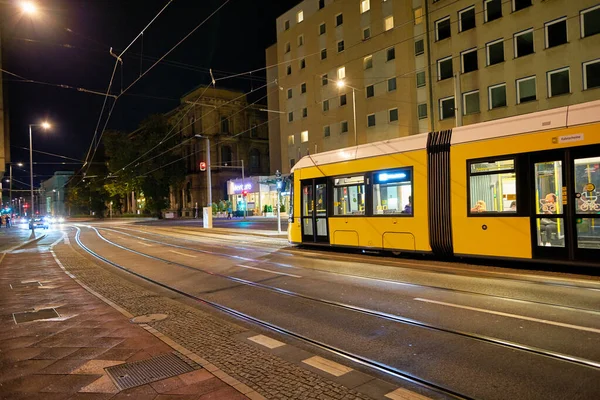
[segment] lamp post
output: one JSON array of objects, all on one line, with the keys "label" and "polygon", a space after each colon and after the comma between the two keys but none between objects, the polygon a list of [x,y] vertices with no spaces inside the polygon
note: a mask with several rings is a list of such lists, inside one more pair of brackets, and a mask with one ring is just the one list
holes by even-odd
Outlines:
[{"label": "lamp post", "polygon": [[210,149],[210,137],[204,136],[197,134],[193,137],[200,138],[206,138],[206,148],[207,156],[206,161],[207,183],[207,194],[208,206],[212,208],[212,193],[211,172]]},{"label": "lamp post", "polygon": [[355,147],[358,143],[357,142],[357,136],[356,115],[356,98],[355,94],[356,88],[352,86],[346,84],[344,80],[338,80],[337,83],[338,88],[342,88],[346,86],[352,88],[352,92],[353,118],[354,131]]},{"label": "lamp post", "polygon": [[35,219],[34,204],[34,195],[33,176],[33,172],[32,149],[32,128],[35,126],[41,126],[45,130],[49,129],[52,126],[48,122],[44,122],[40,124],[29,124],[29,141],[30,147],[29,145],[30,155],[30,185],[31,207],[31,229],[33,233],[34,231],[35,224],[34,217]]}]

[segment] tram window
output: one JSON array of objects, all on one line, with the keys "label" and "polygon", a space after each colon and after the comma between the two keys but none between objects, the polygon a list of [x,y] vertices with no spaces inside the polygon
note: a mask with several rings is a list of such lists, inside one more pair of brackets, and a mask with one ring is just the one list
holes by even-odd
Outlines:
[{"label": "tram window", "polygon": [[517,203],[515,163],[514,159],[501,160],[488,162],[479,162],[470,164],[470,177],[469,184],[470,202],[469,209],[471,214],[488,213],[516,213],[517,209]]},{"label": "tram window", "polygon": [[375,172],[373,175],[373,215],[399,214],[413,216],[412,187],[412,168],[406,168],[400,169]]},{"label": "tram window", "polygon": [[334,179],[334,215],[365,215],[365,181],[364,176],[353,176],[351,177],[338,178]]}]

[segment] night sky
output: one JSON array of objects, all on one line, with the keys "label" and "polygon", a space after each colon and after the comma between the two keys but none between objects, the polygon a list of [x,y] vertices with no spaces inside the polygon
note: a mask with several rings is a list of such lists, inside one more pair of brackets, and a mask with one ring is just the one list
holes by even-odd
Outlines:
[{"label": "night sky", "polygon": [[[167,0],[38,0],[39,12],[35,17],[24,16],[12,0],[0,0],[0,12],[3,25],[3,69],[33,80],[84,88],[101,92],[106,91],[115,60],[108,52],[112,46],[116,54],[122,51],[167,2]],[[212,68],[216,77],[265,67],[265,48],[275,42],[275,19],[300,1],[296,0],[232,0],[166,58],[170,62],[159,64],[119,99],[107,127],[131,132],[146,115],[167,111],[177,106],[179,97],[199,85],[210,83],[207,68]],[[8,93],[11,136],[11,154],[13,162],[28,162],[28,151],[19,147],[28,148],[28,124],[48,119],[54,126],[50,132],[34,131],[34,149],[59,154],[78,159],[84,159],[98,119],[104,97],[72,90],[37,84],[17,82],[17,78],[4,74],[5,89]],[[140,66],[144,71],[226,0],[174,0],[143,36],[143,41],[137,40],[125,55],[123,71],[118,70],[112,92],[117,94],[140,75]],[[252,79],[247,77],[220,81],[218,86],[248,91],[265,83],[265,75],[263,70]],[[34,166],[36,187],[56,170],[77,170],[77,165],[61,166],[47,164]],[[14,168],[14,178],[28,182],[29,170]],[[34,153],[34,162],[59,162],[63,160]],[[255,99],[267,93],[262,91]]]}]

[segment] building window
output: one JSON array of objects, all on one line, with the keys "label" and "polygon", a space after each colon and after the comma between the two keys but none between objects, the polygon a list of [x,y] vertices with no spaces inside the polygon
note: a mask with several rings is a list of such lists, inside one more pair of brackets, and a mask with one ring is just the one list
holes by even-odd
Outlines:
[{"label": "building window", "polygon": [[528,7],[532,5],[532,1],[530,0],[512,0],[513,11],[515,12]]},{"label": "building window", "polygon": [[417,72],[416,77],[417,85],[418,89],[420,87],[424,87],[426,84],[426,78],[425,71],[419,71],[421,72]]},{"label": "building window", "polygon": [[342,40],[337,42],[337,49],[338,53],[344,51],[344,41]]},{"label": "building window", "polygon": [[370,0],[361,0],[360,5],[360,12],[363,13],[364,13],[370,10]]},{"label": "building window", "polygon": [[325,60],[327,57],[327,49],[322,49],[320,54],[321,60]]},{"label": "building window", "polygon": [[568,18],[565,17],[549,22],[545,24],[545,36],[546,48],[549,48],[561,45],[567,43],[568,39],[567,30],[567,19]]},{"label": "building window", "polygon": [[487,64],[489,66],[504,62],[504,39],[499,39],[497,40],[486,44],[486,48]]},{"label": "building window", "polygon": [[373,173],[373,215],[392,214],[413,216],[412,191],[412,168],[404,168],[394,170],[380,171]]},{"label": "building window", "polygon": [[517,203],[515,163],[515,159],[506,159],[497,161],[469,162],[469,186],[468,190],[469,196],[469,214],[484,213],[516,213],[517,207]]},{"label": "building window", "polygon": [[308,131],[302,131],[301,134],[301,143],[305,143],[308,142]]},{"label": "building window", "polygon": [[501,107],[505,107],[507,105],[506,98],[506,83],[496,85],[488,87],[489,105],[489,109],[493,109]]},{"label": "building window", "polygon": [[394,27],[394,21],[393,16],[390,16],[384,19],[384,31],[388,31],[393,29]]},{"label": "building window", "polygon": [[288,113],[288,122],[292,122],[293,120],[293,112],[294,111]]},{"label": "building window", "polygon": [[299,47],[303,46],[304,42],[304,37],[303,35],[299,35],[298,38],[297,43],[298,41],[298,47]]},{"label": "building window", "polygon": [[293,146],[295,143],[295,135],[291,134],[293,135],[288,135],[288,144],[289,146]]},{"label": "building window", "polygon": [[305,118],[307,117],[308,111],[307,113],[307,108],[305,107],[306,108],[302,108],[302,117]]},{"label": "building window", "polygon": [[534,53],[534,37],[533,28],[514,34],[514,54],[515,58],[521,57],[530,54]]},{"label": "building window", "polygon": [[424,54],[424,40],[422,39],[415,41],[415,56],[421,55]]},{"label": "building window", "polygon": [[328,84],[328,76],[329,75],[325,74],[324,75],[323,74],[321,78],[322,80],[322,86],[324,86]]},{"label": "building window", "polygon": [[389,61],[394,60],[395,58],[395,48],[393,47],[386,49],[386,60]]},{"label": "building window", "polygon": [[257,149],[252,149],[250,152],[249,156],[250,160],[250,169],[253,171],[260,171],[261,164],[260,161],[261,155],[259,150]]},{"label": "building window", "polygon": [[498,19],[502,17],[502,0],[484,0],[484,12],[485,22],[490,22],[494,20]]},{"label": "building window", "polygon": [[347,96],[346,94],[342,94],[341,96],[340,94],[340,106],[345,106],[347,103]]},{"label": "building window", "polygon": [[475,20],[475,6],[470,7],[458,12],[459,24],[459,32],[463,32],[475,28],[476,25]]},{"label": "building window", "polygon": [[435,29],[436,41],[442,40],[451,37],[451,29],[450,18],[451,17],[447,16],[435,22]]},{"label": "building window", "polygon": [[342,121],[340,124],[340,129],[341,133],[347,133],[348,131],[348,122],[346,121]]},{"label": "building window", "polygon": [[323,23],[319,25],[319,35],[322,35],[326,33],[326,25],[327,24]]},{"label": "building window", "polygon": [[584,90],[600,87],[600,59],[595,60],[583,63],[583,80]]},{"label": "building window", "polygon": [[337,79],[340,80],[344,79],[346,76],[345,71],[345,67],[341,67],[337,69]]},{"label": "building window", "polygon": [[297,23],[299,23],[303,22],[304,18],[304,15],[302,10],[301,9],[298,13],[297,11]]},{"label": "building window", "polygon": [[286,31],[290,29],[290,21],[288,20],[287,19],[284,23],[284,30]]},{"label": "building window", "polygon": [[551,97],[570,93],[570,74],[569,67],[565,67],[554,71],[547,72],[548,90],[548,96]]},{"label": "building window", "polygon": [[301,60],[300,61],[300,69],[305,69],[306,65],[306,61],[307,60],[303,59]]},{"label": "building window", "polygon": [[343,14],[339,13],[341,14],[337,14],[335,18],[336,18],[336,26],[341,26],[343,23]]},{"label": "building window", "polygon": [[417,25],[422,23],[423,21],[423,9],[420,7],[416,9],[414,9],[414,24]]},{"label": "building window", "polygon": [[330,126],[328,125],[323,127],[323,133],[324,137],[329,137],[330,135]]},{"label": "building window", "polygon": [[363,40],[366,40],[370,38],[371,36],[370,28],[368,27],[363,29]]},{"label": "building window", "polygon": [[334,203],[333,214],[336,215],[364,215],[365,211],[365,205],[366,201],[365,196],[365,178],[362,174],[361,176],[356,176],[334,179],[333,198]]},{"label": "building window", "polygon": [[533,101],[537,99],[536,90],[536,76],[524,78],[516,80],[517,98],[517,105],[524,102]]},{"label": "building window", "polygon": [[291,47],[290,42],[286,42],[285,45],[285,52],[286,54],[290,52],[291,51]]},{"label": "building window", "polygon": [[587,9],[580,12],[581,38],[586,37],[594,35],[600,33],[600,5],[598,5]]},{"label": "building window", "polygon": [[302,83],[301,86],[301,93],[306,93],[306,83]]},{"label": "building window", "polygon": [[289,64],[286,68],[286,71],[287,75],[291,75],[292,71],[292,68]]},{"label": "building window", "polygon": [[423,104],[418,104],[417,109],[418,118],[420,119],[424,119],[427,118],[427,104],[425,103],[421,103]]},{"label": "building window", "polygon": [[450,56],[437,61],[438,70],[438,80],[442,80],[447,79],[452,77],[453,75],[452,56]]},{"label": "building window", "polygon": [[365,57],[364,56],[363,62],[364,70],[369,69],[373,67],[372,55],[370,55]]},{"label": "building window", "polygon": [[463,93],[463,115],[479,113],[480,111],[479,90]]},{"label": "building window", "polygon": [[477,48],[472,48],[474,49],[467,50],[461,53],[462,73],[466,73],[474,71],[478,69],[478,63]]},{"label": "building window", "polygon": [[293,93],[291,88],[287,90],[287,98],[290,99],[292,98],[292,95]]},{"label": "building window", "polygon": [[292,169],[294,167],[295,163],[295,159],[290,159],[290,169]]},{"label": "building window", "polygon": [[231,147],[226,145],[221,147],[221,163],[226,164],[231,164],[232,160],[232,151]]},{"label": "building window", "polygon": [[229,120],[227,117],[223,116],[221,118],[221,132],[224,133],[228,133],[230,132],[229,127]]},{"label": "building window", "polygon": [[256,124],[252,124],[251,130],[250,133],[250,137],[252,138],[257,138],[258,128]]},{"label": "building window", "polygon": [[367,123],[368,127],[372,127],[376,125],[376,123],[375,114],[371,114],[367,116]]},{"label": "building window", "polygon": [[322,104],[322,108],[324,112],[329,111],[329,100],[324,100]]},{"label": "building window", "polygon": [[398,121],[398,109],[396,108],[392,109],[390,109],[388,113],[389,113],[389,122],[393,122]]},{"label": "building window", "polygon": [[325,7],[325,0],[319,0],[318,7],[318,9],[321,9]]},{"label": "building window", "polygon": [[449,118],[453,118],[455,115],[455,100],[453,96],[451,96],[439,100],[440,111],[440,120],[448,119]]},{"label": "building window", "polygon": [[396,77],[395,77],[388,79],[387,84],[387,86],[388,92],[395,91],[397,88],[397,84]]},{"label": "building window", "polygon": [[374,85],[370,85],[366,87],[366,97],[369,98],[374,97]]}]

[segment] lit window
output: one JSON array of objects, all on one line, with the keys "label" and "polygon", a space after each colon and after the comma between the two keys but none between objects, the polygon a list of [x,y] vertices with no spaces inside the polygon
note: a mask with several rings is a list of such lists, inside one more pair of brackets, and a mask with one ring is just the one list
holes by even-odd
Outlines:
[{"label": "lit window", "polygon": [[504,62],[504,39],[499,39],[497,40],[486,44],[486,48],[487,64],[488,66]]},{"label": "lit window", "polygon": [[301,23],[304,19],[303,11],[302,10],[297,13],[297,23]]},{"label": "lit window", "polygon": [[343,14],[340,14],[336,15],[336,26],[339,26],[343,24]]},{"label": "lit window", "polygon": [[441,19],[435,22],[435,27],[436,41],[442,40],[451,37],[451,30],[450,17],[448,16],[446,17]]},{"label": "lit window", "polygon": [[304,42],[304,38],[303,35],[299,35],[298,38],[298,47],[299,47],[303,46]]},{"label": "lit window", "polygon": [[324,86],[328,84],[328,76],[329,75],[325,74],[324,75],[323,74],[321,78],[322,80],[322,86]]},{"label": "lit window", "polygon": [[324,126],[323,129],[323,133],[324,137],[329,137],[330,135],[330,126]]},{"label": "lit window", "polygon": [[474,6],[469,7],[469,8],[459,11],[458,15],[459,19],[459,32],[466,31],[475,28],[476,25],[475,20],[475,10]]},{"label": "lit window", "polygon": [[288,115],[288,122],[292,122],[293,120],[293,112],[289,112]]},{"label": "lit window", "polygon": [[397,87],[397,84],[396,77],[391,77],[393,78],[388,79],[387,84],[387,90],[391,92],[391,91],[395,91]]},{"label": "lit window", "polygon": [[472,48],[474,49],[467,50],[461,53],[462,73],[466,73],[474,71],[478,69],[478,65],[477,48]]},{"label": "lit window", "polygon": [[284,23],[284,30],[286,30],[286,31],[290,29],[290,21],[288,20],[287,19]]},{"label": "lit window", "polygon": [[421,7],[414,10],[414,24],[417,25],[422,23],[423,21],[423,10]]},{"label": "lit window", "polygon": [[533,101],[537,99],[536,90],[536,76],[524,78],[516,80],[517,92],[517,103],[519,104],[524,102]]},{"label": "lit window", "polygon": [[307,117],[308,112],[306,107],[304,108],[302,108],[302,117],[305,118]]},{"label": "lit window", "polygon": [[341,96],[340,94],[340,106],[343,106],[347,104],[347,98],[346,94],[342,94]]},{"label": "lit window", "polygon": [[363,29],[363,40],[365,40],[369,39],[371,35],[370,28],[368,27]]},{"label": "lit window", "polygon": [[302,83],[301,86],[301,93],[306,93],[306,83]]},{"label": "lit window", "polygon": [[373,184],[372,188],[373,194],[373,215],[390,214],[413,216],[412,187],[412,168],[404,168],[402,169],[380,171],[373,173]]},{"label": "lit window", "polygon": [[334,179],[333,198],[334,203],[333,214],[336,215],[364,215],[365,211],[365,179],[363,175],[359,176],[339,178]]},{"label": "lit window", "polygon": [[438,80],[442,80],[451,78],[453,75],[453,73],[452,56],[451,56],[438,60],[437,64],[438,68]]},{"label": "lit window", "polygon": [[323,23],[319,25],[319,35],[322,35],[326,33],[326,25],[327,24]]},{"label": "lit window", "polygon": [[374,97],[374,85],[370,85],[366,87],[366,96],[367,98]]},{"label": "lit window", "polygon": [[521,57],[530,54],[534,53],[534,35],[533,28],[514,34],[514,54],[515,58]]},{"label": "lit window", "polygon": [[327,49],[322,49],[320,54],[321,60],[325,60],[327,57]]},{"label": "lit window", "polygon": [[463,93],[463,115],[478,113],[480,112],[479,91],[475,90],[467,93]]},{"label": "lit window", "polygon": [[364,69],[369,69],[373,67],[372,55],[368,55],[370,56],[364,57],[363,61]]},{"label": "lit window", "polygon": [[505,107],[507,105],[506,98],[506,83],[496,85],[488,87],[489,105],[489,109],[493,109],[501,107]]},{"label": "lit window", "polygon": [[291,75],[292,71],[292,67],[290,66],[288,66],[286,67],[287,75]]},{"label": "lit window", "polygon": [[470,196],[469,207],[469,214],[492,213],[516,213],[517,209],[517,201],[515,165],[515,159],[507,159],[496,161],[481,161],[473,163],[469,163],[469,188],[468,192]]},{"label": "lit window", "polygon": [[548,90],[548,96],[551,97],[570,93],[570,72],[568,67],[553,71],[547,72]]},{"label": "lit window", "polygon": [[512,0],[513,11],[515,11],[515,12],[528,7],[532,5],[532,0]]},{"label": "lit window", "polygon": [[581,37],[586,37],[594,35],[600,33],[600,4],[582,11],[580,13]]},{"label": "lit window", "polygon": [[324,112],[327,111],[329,111],[329,100],[324,100],[322,104],[322,108]]},{"label": "lit window", "polygon": [[295,143],[295,137],[293,134],[288,136],[288,144],[289,146],[293,146]]},{"label": "lit window", "polygon": [[337,49],[338,53],[344,51],[344,41],[342,40],[337,42]]},{"label": "lit window", "polygon": [[389,110],[389,121],[392,122],[398,121],[398,109],[396,108]]},{"label": "lit window", "polygon": [[395,58],[395,48],[393,47],[386,49],[386,60],[389,61],[394,60]]},{"label": "lit window", "polygon": [[301,60],[300,61],[300,69],[305,69],[306,65],[306,61],[307,60],[303,59]]},{"label": "lit window", "polygon": [[453,96],[451,96],[439,100],[440,111],[440,119],[442,120],[450,118],[454,118],[455,114],[455,100]]},{"label": "lit window", "polygon": [[340,80],[344,79],[346,76],[345,71],[345,67],[341,67],[337,69],[337,79]]},{"label": "lit window", "polygon": [[426,84],[426,78],[425,71],[419,71],[421,72],[417,72],[416,77],[417,85],[418,89],[420,87],[424,87]]},{"label": "lit window", "polygon": [[364,13],[370,10],[370,0],[362,0],[360,4],[360,12],[363,13]]},{"label": "lit window", "polygon": [[546,48],[549,48],[561,45],[567,43],[568,39],[567,28],[567,18],[563,17],[545,24],[545,38]]},{"label": "lit window", "polygon": [[416,56],[424,54],[424,40],[422,39],[415,41],[415,54]]},{"label": "lit window", "polygon": [[371,114],[367,116],[367,123],[368,127],[372,127],[376,125],[376,123],[375,114]]},{"label": "lit window", "polygon": [[290,99],[292,98],[292,94],[293,94],[291,87],[289,90],[288,88],[287,94],[287,98]]},{"label": "lit window", "polygon": [[289,53],[291,51],[291,47],[290,42],[286,42],[285,47],[285,53]]},{"label": "lit window", "polygon": [[424,119],[427,118],[427,104],[425,103],[421,103],[423,104],[418,104],[417,109],[418,118],[420,119]]},{"label": "lit window", "polygon": [[600,59],[595,60],[583,63],[583,78],[584,90],[600,87]]},{"label": "lit window", "polygon": [[340,129],[341,133],[347,133],[348,131],[348,122],[346,121],[342,121],[340,125]]},{"label": "lit window", "polygon": [[387,31],[393,29],[394,25],[394,21],[393,16],[388,16],[390,17],[385,18],[384,23],[384,30]]},{"label": "lit window", "polygon": [[484,12],[485,22],[490,22],[494,20],[498,19],[502,17],[502,0],[484,0]]},{"label": "lit window", "polygon": [[302,131],[301,134],[301,143],[309,142],[308,141],[308,131]]}]

